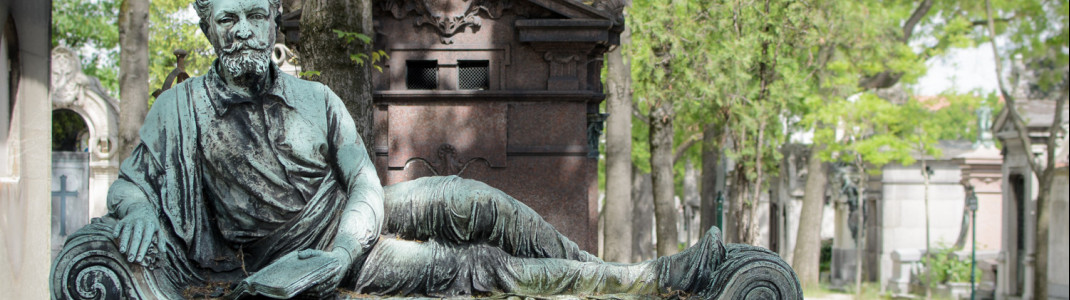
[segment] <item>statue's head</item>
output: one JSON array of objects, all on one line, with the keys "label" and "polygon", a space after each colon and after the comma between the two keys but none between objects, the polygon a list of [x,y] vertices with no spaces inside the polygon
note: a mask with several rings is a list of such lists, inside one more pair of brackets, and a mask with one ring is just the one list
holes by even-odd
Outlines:
[{"label": "statue's head", "polygon": [[280,19],[280,0],[196,0],[194,6],[200,19],[199,26],[213,46],[224,71],[230,78],[258,78],[266,74],[271,62],[270,57]]}]

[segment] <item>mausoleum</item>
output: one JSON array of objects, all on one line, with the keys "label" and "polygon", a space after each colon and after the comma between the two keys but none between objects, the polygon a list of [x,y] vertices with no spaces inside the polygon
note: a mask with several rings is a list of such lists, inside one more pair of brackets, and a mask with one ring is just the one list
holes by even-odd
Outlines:
[{"label": "mausoleum", "polygon": [[605,96],[600,78],[603,53],[618,40],[622,24],[607,12],[576,1],[552,0],[480,1],[434,1],[391,0],[376,2],[373,16],[376,21],[375,49],[390,54],[381,71],[373,75],[376,138],[373,142],[376,167],[385,186],[430,175],[455,175],[484,182],[513,196],[531,207],[583,249],[594,252],[597,246],[597,144],[604,118],[597,108]]}]

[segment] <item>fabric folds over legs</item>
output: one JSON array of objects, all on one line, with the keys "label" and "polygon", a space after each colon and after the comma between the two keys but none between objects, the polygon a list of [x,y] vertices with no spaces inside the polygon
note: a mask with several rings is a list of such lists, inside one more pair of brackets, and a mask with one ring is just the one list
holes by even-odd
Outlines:
[{"label": "fabric folds over legs", "polygon": [[371,251],[352,286],[346,287],[361,293],[402,296],[423,295],[438,297],[499,295],[504,294],[529,295],[592,295],[615,294],[654,295],[658,293],[655,265],[650,262],[631,265],[625,265],[550,258],[525,258],[511,256],[500,249],[486,244],[454,244],[433,239],[428,241],[410,241],[384,237]]},{"label": "fabric folds over legs", "polygon": [[383,234],[392,234],[406,240],[427,240],[433,238],[460,244],[471,243],[485,243],[499,248],[512,256],[536,258],[557,258],[589,262],[601,262],[598,258],[582,250],[574,243],[555,229],[533,210],[505,193],[478,181],[452,176],[438,177],[425,177],[385,187],[385,215]]}]

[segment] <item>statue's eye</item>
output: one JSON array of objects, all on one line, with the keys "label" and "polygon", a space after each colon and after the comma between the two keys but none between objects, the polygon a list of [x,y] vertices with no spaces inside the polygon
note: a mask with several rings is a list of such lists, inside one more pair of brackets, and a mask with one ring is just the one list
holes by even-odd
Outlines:
[{"label": "statue's eye", "polygon": [[267,19],[267,15],[260,13],[254,13],[249,16],[250,19],[259,20],[265,20]]},{"label": "statue's eye", "polygon": [[222,24],[226,24],[233,23],[235,20],[235,18],[228,16],[224,16],[226,17],[219,18],[217,21],[217,23]]}]

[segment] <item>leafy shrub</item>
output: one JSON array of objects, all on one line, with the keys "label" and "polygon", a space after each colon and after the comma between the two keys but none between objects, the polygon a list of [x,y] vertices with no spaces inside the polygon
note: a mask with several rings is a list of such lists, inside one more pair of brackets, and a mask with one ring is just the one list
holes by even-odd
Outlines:
[{"label": "leafy shrub", "polygon": [[[923,267],[930,268],[932,272],[932,280],[929,281],[931,287],[940,284],[945,284],[949,282],[969,282],[970,278],[970,262],[967,260],[961,260],[954,254],[954,250],[950,247],[938,246],[932,253],[928,254],[928,258],[922,260]],[[979,275],[976,271],[975,276]]]}]

